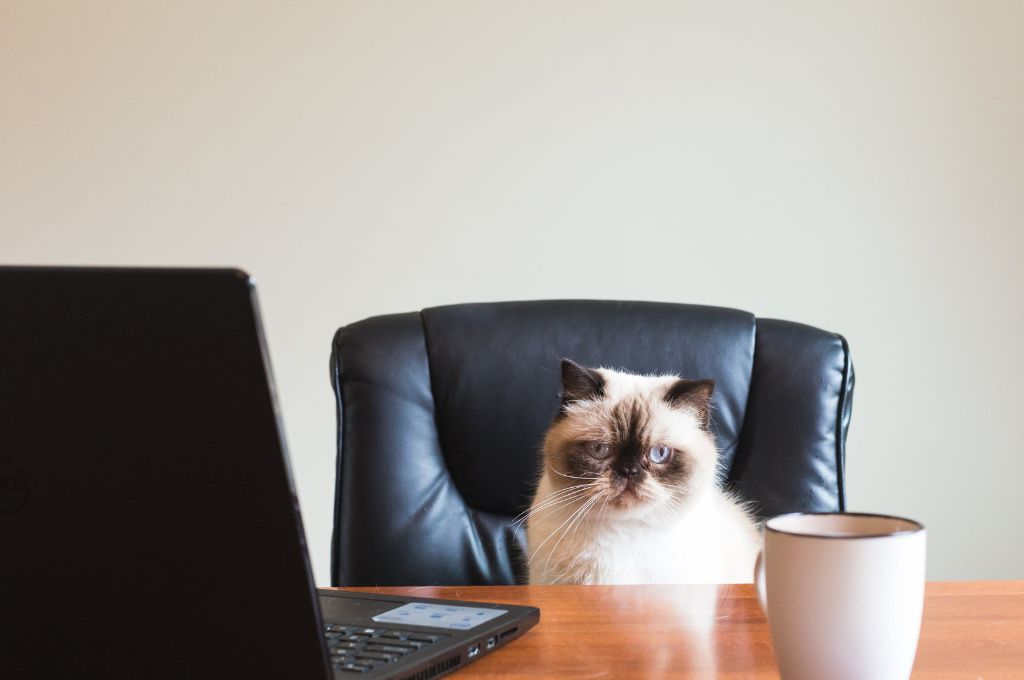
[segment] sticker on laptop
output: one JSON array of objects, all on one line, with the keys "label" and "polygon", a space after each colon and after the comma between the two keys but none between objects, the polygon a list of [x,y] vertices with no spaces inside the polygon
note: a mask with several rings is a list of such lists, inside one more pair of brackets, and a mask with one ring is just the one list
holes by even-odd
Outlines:
[{"label": "sticker on laptop", "polygon": [[422,603],[413,602],[372,617],[375,622],[465,630],[471,629],[482,623],[492,620],[506,613],[508,610]]}]

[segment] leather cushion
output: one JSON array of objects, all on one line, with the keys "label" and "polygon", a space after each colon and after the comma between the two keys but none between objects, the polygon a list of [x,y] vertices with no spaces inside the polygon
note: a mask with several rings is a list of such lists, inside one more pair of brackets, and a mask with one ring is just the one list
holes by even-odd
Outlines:
[{"label": "leather cushion", "polygon": [[689,378],[714,378],[716,382],[712,428],[723,452],[723,468],[729,470],[736,447],[750,386],[754,346],[754,316],[744,312],[707,307],[636,302],[552,301],[541,304],[522,302],[460,305],[427,309],[422,312],[438,436],[445,461],[458,490],[471,508],[513,516],[527,506],[536,482],[542,438],[558,408],[560,357],[567,357],[583,365],[650,374],[674,373]]}]

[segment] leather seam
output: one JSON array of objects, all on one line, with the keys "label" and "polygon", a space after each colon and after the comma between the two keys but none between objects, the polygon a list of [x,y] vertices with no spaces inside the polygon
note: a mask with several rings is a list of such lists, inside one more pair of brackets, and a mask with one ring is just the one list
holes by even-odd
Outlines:
[{"label": "leather seam", "polygon": [[[480,511],[470,506],[452,476],[441,442],[441,434],[437,418],[438,411],[433,374],[432,360],[424,310],[420,309],[419,315],[426,359],[432,410],[432,418],[434,422],[434,429],[438,445],[438,452],[443,465],[446,479],[448,484],[461,501],[462,508],[468,520],[468,524],[471,529],[473,543],[480,549],[483,545],[477,516]],[[515,577],[515,565],[512,565],[513,575]],[[480,552],[486,552],[481,549]]]},{"label": "leather seam", "polygon": [[845,338],[839,334],[835,334],[841,343],[844,360],[842,378],[837,402],[836,423],[836,465],[839,512],[845,511],[846,503],[845,480],[845,434],[843,430],[843,420],[847,401],[848,385],[851,363],[849,346]]},{"label": "leather seam", "polygon": [[337,446],[334,509],[334,520],[331,547],[331,585],[336,587],[341,585],[340,545],[341,541],[341,506],[345,421],[343,416],[344,406],[343,389],[341,381],[341,360],[338,340],[342,329],[338,329],[332,341],[331,377],[335,393],[336,427]]},{"label": "leather seam", "polygon": [[434,425],[434,431],[436,435],[438,444],[438,450],[451,484],[454,486],[454,480],[451,480],[451,476],[441,443],[441,435],[437,416],[438,412],[437,405],[437,398],[435,392],[435,384],[433,378],[432,358],[426,325],[426,320],[422,308],[418,313],[423,341],[424,352],[426,361],[427,375],[431,401],[431,415]]},{"label": "leather seam", "polygon": [[448,482],[459,497],[467,512],[471,509],[453,477],[444,450],[441,439],[441,431],[438,421],[437,397],[435,393],[435,384],[433,378],[432,358],[426,325],[424,310],[420,310],[419,315],[428,375],[428,382],[430,391],[432,418],[434,425],[434,432],[437,439],[437,448]]},{"label": "leather seam", "polygon": [[758,332],[758,316],[750,314],[752,321],[752,339],[747,388],[743,408],[742,417],[736,429],[736,436],[731,444],[734,448],[732,460],[728,470],[721,470],[722,476],[721,482],[722,486],[728,485],[734,471],[749,411],[756,367]]}]

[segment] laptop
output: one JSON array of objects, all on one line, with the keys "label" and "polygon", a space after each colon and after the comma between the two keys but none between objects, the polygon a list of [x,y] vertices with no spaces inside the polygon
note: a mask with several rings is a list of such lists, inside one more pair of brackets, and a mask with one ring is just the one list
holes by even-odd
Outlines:
[{"label": "laptop", "polygon": [[536,608],[315,589],[286,452],[252,280],[242,271],[72,268],[0,268],[0,676],[7,680],[35,678],[313,679],[358,677],[427,679],[441,676],[504,647],[540,620]]}]

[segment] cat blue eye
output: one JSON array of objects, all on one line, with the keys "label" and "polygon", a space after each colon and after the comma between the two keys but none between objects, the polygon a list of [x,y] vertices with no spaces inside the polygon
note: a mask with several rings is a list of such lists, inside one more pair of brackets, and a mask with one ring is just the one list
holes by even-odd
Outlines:
[{"label": "cat blue eye", "polygon": [[668,460],[671,450],[666,446],[656,446],[651,448],[648,454],[651,461],[655,463],[662,463]]},{"label": "cat blue eye", "polygon": [[611,451],[610,447],[606,444],[599,442],[588,442],[587,447],[588,453],[593,457],[597,459],[607,458]]}]

